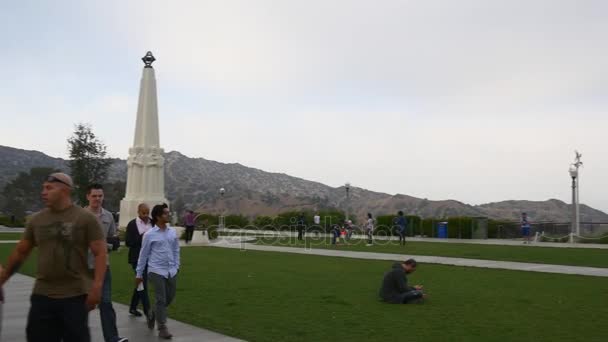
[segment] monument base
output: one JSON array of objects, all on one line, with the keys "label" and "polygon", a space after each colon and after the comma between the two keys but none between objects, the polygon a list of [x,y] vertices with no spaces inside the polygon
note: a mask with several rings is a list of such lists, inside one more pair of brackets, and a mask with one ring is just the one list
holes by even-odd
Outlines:
[{"label": "monument base", "polygon": [[207,232],[205,229],[204,231],[196,230],[195,232],[194,230],[192,241],[190,242],[197,244],[202,244],[204,245],[209,244],[209,239],[207,233]]},{"label": "monument base", "polygon": [[150,215],[152,209],[155,205],[165,203],[169,205],[168,199],[163,198],[159,198],[157,199],[124,199],[120,202],[119,223],[119,228],[126,228],[127,224],[138,216],[137,209],[140,203],[146,203],[150,208]]}]

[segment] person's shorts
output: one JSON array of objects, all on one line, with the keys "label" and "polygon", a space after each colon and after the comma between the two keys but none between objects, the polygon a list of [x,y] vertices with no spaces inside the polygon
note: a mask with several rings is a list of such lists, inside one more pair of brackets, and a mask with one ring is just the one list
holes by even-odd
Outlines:
[{"label": "person's shorts", "polygon": [[530,234],[530,228],[522,228],[522,235],[525,236],[529,236]]}]

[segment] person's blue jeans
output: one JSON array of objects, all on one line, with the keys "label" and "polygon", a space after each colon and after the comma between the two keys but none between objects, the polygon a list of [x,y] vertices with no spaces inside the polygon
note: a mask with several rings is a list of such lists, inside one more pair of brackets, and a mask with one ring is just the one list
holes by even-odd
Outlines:
[{"label": "person's blue jeans", "polygon": [[112,305],[111,294],[111,283],[112,281],[110,269],[108,266],[106,270],[102,291],[101,300],[99,307],[102,329],[103,334],[105,342],[116,342],[119,338],[117,329],[116,324],[116,314],[114,310]]}]

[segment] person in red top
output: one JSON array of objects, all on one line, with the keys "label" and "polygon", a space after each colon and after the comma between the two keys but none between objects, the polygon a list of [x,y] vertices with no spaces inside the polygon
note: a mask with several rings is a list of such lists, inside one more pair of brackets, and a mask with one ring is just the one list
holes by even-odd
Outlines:
[{"label": "person in red top", "polygon": [[187,210],[186,214],[184,217],[184,224],[186,229],[185,240],[186,244],[190,243],[192,239],[195,226],[195,215],[193,211],[191,210]]}]

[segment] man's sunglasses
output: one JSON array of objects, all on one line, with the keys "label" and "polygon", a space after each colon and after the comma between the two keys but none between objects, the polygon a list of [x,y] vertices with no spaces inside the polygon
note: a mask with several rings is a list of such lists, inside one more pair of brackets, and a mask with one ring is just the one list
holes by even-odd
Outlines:
[{"label": "man's sunglasses", "polygon": [[64,181],[60,179],[53,176],[48,176],[45,181],[48,182],[52,183],[55,182],[63,184],[71,188],[72,186]]}]

